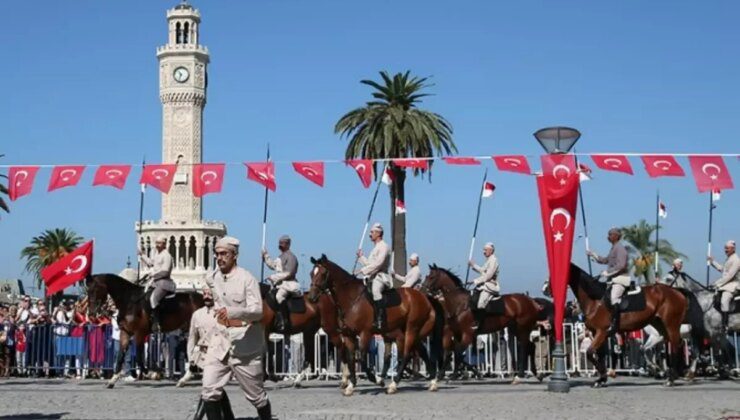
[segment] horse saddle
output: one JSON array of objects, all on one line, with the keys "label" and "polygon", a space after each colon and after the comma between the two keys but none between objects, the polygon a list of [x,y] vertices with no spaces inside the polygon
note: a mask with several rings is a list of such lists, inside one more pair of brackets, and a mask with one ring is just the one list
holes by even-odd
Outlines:
[{"label": "horse saddle", "polygon": [[[732,299],[730,303],[730,309],[729,313],[731,314],[740,313],[740,291],[735,291]],[[716,293],[714,297],[714,308],[719,312],[721,312],[721,293]]]},{"label": "horse saddle", "polygon": [[[386,308],[397,306],[401,304],[401,298],[399,293],[397,289],[391,288],[392,289],[387,289],[382,292],[382,298],[380,302],[381,305]],[[365,295],[369,302],[373,303],[373,298],[369,288],[365,287]]]},{"label": "horse saddle", "polygon": [[[646,307],[646,301],[644,292],[640,286],[633,282],[632,282],[621,298],[620,304],[620,312],[638,312],[644,310]],[[611,292],[611,286],[610,286],[604,296],[604,300],[608,307],[611,308],[610,298]]]},{"label": "horse saddle", "polygon": [[[489,301],[484,309],[485,313],[489,315],[495,315],[499,316],[505,314],[505,303],[502,295],[496,295]],[[469,308],[477,308],[480,292],[476,290],[470,297]]]},{"label": "horse saddle", "polygon": [[[303,294],[299,297],[290,297],[286,299],[287,308],[290,313],[297,313],[301,314],[306,312],[306,307],[305,300]],[[275,296],[275,291],[271,291],[271,298],[265,300],[268,304],[268,305],[274,312],[278,312],[280,309]]]}]

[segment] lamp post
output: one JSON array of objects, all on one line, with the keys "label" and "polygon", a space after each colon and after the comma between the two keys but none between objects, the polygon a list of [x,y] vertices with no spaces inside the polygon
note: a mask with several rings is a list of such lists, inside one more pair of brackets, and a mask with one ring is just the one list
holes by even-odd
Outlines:
[{"label": "lamp post", "polygon": [[[564,154],[569,152],[581,136],[578,130],[571,128],[570,127],[550,127],[541,129],[534,133],[534,136],[543,148],[549,154]],[[553,392],[567,393],[570,389],[570,387],[566,373],[565,362],[566,353],[564,347],[563,339],[556,340],[552,356],[554,360],[554,366],[553,373],[548,384],[548,391]],[[562,331],[563,324],[554,326]],[[564,306],[565,302],[554,302],[555,304]]]}]

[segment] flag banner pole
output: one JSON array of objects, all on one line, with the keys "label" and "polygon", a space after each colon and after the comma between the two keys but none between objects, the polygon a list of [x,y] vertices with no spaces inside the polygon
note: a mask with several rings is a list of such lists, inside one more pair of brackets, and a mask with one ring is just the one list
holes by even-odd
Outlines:
[{"label": "flag banner pole", "polygon": [[709,201],[709,218],[708,237],[707,256],[706,279],[706,286],[709,287],[710,277],[710,270],[711,264],[708,257],[711,257],[712,228],[713,226],[713,211],[715,207],[713,200],[712,192],[710,190],[709,196],[710,200]]},{"label": "flag banner pole", "polygon": [[[143,221],[144,200],[145,196],[146,185],[142,183],[141,185],[139,209],[139,219],[138,234],[137,253],[136,257],[137,259],[137,271],[136,282],[139,282],[140,278],[141,270],[141,257],[137,254],[141,249],[141,237]],[[145,164],[145,156],[142,161],[142,168]]]},{"label": "flag banner pole", "polygon": [[659,243],[660,237],[659,233],[660,225],[660,200],[659,189],[656,194],[656,232],[655,255],[655,270],[654,268],[656,282],[658,277],[659,267]]},{"label": "flag banner pole", "polygon": [[[590,252],[590,247],[585,208],[582,189],[582,185],[579,185],[578,193],[579,193],[580,208],[582,215],[582,222],[584,233],[585,247],[587,252]],[[590,257],[587,257],[589,275],[593,277],[592,265],[592,261]],[[578,159],[577,154],[575,157],[575,162],[576,168],[579,168]],[[580,174],[579,179],[580,181]],[[575,154],[575,148],[574,151]]]},{"label": "flag banner pole", "polygon": [[[262,256],[262,250],[266,250],[266,238],[267,216],[268,208],[269,190],[267,186],[265,186],[264,197],[263,219],[262,224],[262,237],[260,255],[260,282],[264,282],[264,276],[265,264],[264,259]],[[270,162],[270,148],[268,142],[267,147],[267,162]]]},{"label": "flag banner pole", "polygon": [[486,168],[481,186],[478,192],[478,200],[476,216],[473,233],[471,241],[471,245],[469,251],[468,259],[465,282],[466,288],[469,283],[469,277],[471,268],[469,262],[472,258],[475,243],[479,224],[479,220],[483,195],[482,193],[487,179],[487,168]]},{"label": "flag banner pole", "polygon": [[[366,221],[361,235],[357,249],[360,250],[362,249],[372,215],[377,198],[380,186],[382,183],[382,175],[381,175],[376,184],[375,190],[373,196]],[[351,274],[354,275],[359,259],[359,257],[355,257],[355,262]],[[383,168],[383,173],[384,174],[388,166],[387,162]]]}]

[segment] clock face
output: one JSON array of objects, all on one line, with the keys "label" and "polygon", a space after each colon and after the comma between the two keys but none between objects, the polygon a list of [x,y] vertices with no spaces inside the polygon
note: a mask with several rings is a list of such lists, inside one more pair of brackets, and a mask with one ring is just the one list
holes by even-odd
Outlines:
[{"label": "clock face", "polygon": [[180,67],[176,68],[173,74],[175,80],[180,83],[183,83],[188,80],[189,76],[189,71],[184,67]]}]

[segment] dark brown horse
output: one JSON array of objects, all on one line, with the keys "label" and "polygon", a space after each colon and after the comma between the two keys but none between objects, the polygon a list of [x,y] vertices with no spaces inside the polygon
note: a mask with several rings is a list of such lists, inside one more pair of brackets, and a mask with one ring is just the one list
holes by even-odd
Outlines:
[{"label": "dark brown horse", "polygon": [[[140,377],[144,376],[147,371],[144,361],[144,347],[146,336],[151,333],[151,321],[146,306],[146,297],[144,288],[113,274],[99,274],[86,278],[86,285],[89,304],[88,313],[97,317],[102,311],[110,296],[118,309],[119,313],[117,319],[120,329],[120,348],[114,370],[114,374],[107,384],[107,388],[113,388],[118,379],[123,375],[122,368],[125,355],[132,338],[136,347],[136,363],[140,370]],[[202,295],[195,292],[178,293],[173,297],[164,298],[160,304],[160,328],[163,333],[180,328],[186,328],[190,321],[193,312],[204,305]]]},{"label": "dark brown horse", "polygon": [[[663,284],[641,286],[645,297],[645,308],[639,311],[620,313],[620,332],[627,332],[641,329],[649,324],[656,328],[668,340],[669,364],[666,386],[673,386],[679,361],[681,344],[680,326],[685,317],[688,306],[687,298],[678,290]],[[586,273],[575,264],[571,264],[569,284],[578,301],[586,320],[585,325],[594,335],[593,341],[587,352],[587,356],[597,369],[599,376],[593,387],[604,387],[608,378],[602,346],[608,337],[608,331],[612,316],[604,301],[608,298],[606,285]]]},{"label": "dark brown horse", "polygon": [[[308,295],[312,299],[323,292],[330,292],[337,306],[337,317],[342,335],[344,337],[345,355],[350,376],[350,382],[342,393],[347,396],[352,395],[357,382],[355,370],[355,351],[360,350],[360,364],[370,381],[378,383],[375,373],[367,366],[367,353],[370,341],[376,332],[391,340],[396,342],[400,362],[395,375],[387,389],[387,393],[391,394],[396,392],[401,373],[405,370],[413,350],[421,345],[421,340],[434,332],[436,314],[430,301],[419,291],[411,289],[398,289],[401,302],[398,306],[387,308],[387,322],[384,330],[378,331],[373,330],[373,308],[367,296],[366,286],[358,279],[322,255],[320,259],[310,258],[313,264],[311,288]],[[431,364],[430,369],[433,379],[429,390],[437,390],[435,365]]]},{"label": "dark brown horse", "polygon": [[[267,294],[272,292],[268,284],[262,283],[260,287],[263,300],[263,312],[262,323],[264,327],[266,340],[269,344],[269,337],[271,333],[283,333],[285,345],[290,343],[290,335],[301,333],[305,351],[303,369],[293,382],[293,386],[299,386],[301,381],[309,375],[311,370],[314,366],[315,356],[315,335],[321,327],[336,348],[341,350],[342,340],[336,320],[336,310],[333,300],[327,295],[323,295],[314,300],[309,300],[307,294],[303,296],[306,311],[302,313],[290,313],[290,331],[276,331],[274,327],[275,312],[268,303]],[[272,349],[271,346],[268,350],[267,363],[264,365],[270,379],[276,380],[274,373],[274,364],[270,355]]]},{"label": "dark brown horse", "polygon": [[[456,360],[455,372],[457,373],[462,365],[462,354],[474,341],[477,335],[491,333],[508,327],[511,334],[517,338],[517,356],[518,368],[513,383],[518,383],[520,377],[524,376],[527,360],[527,356],[530,352],[530,334],[535,328],[540,315],[541,308],[534,300],[523,294],[508,294],[502,296],[505,308],[503,315],[486,315],[481,325],[475,329],[475,317],[471,309],[470,294],[459,277],[448,270],[432,265],[429,273],[422,284],[421,290],[432,295],[442,292],[443,300],[442,304],[445,314],[445,332],[443,338],[443,345],[445,356],[443,365],[445,369],[440,369],[439,380],[444,376],[444,372],[449,365],[453,352]],[[532,364],[532,372],[537,376],[536,367]]]}]

